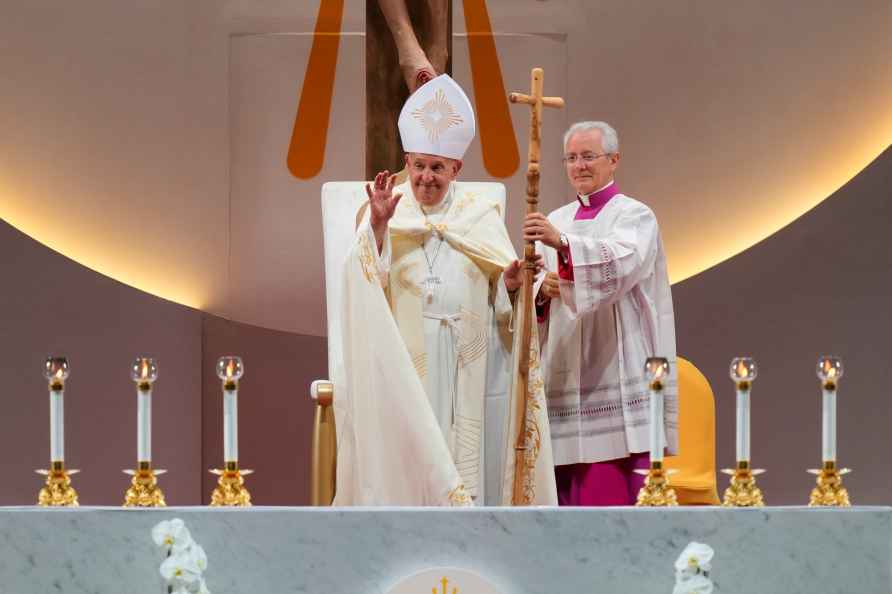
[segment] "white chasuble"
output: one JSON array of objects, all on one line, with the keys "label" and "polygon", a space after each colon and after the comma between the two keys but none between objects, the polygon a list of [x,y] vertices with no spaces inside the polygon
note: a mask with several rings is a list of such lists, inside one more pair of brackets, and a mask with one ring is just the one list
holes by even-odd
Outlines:
[{"label": "white chasuble", "polygon": [[[508,395],[512,393],[512,309],[500,274],[515,256],[495,201],[452,182],[445,198],[437,207],[421,209],[408,183],[393,189],[404,194],[389,225],[389,232],[379,255],[367,218],[359,225],[354,246],[346,264],[343,318],[346,376],[335,397],[339,438],[336,505],[450,505],[501,501],[499,493],[489,493],[485,485],[498,491],[509,469],[504,463],[508,437],[505,426],[513,406]],[[537,449],[537,462],[551,464],[550,449]],[[541,412],[540,423],[547,430],[543,393],[540,389]],[[554,491],[553,480],[540,489],[543,497]]]},{"label": "white chasuble", "polygon": [[[643,372],[647,357],[665,357],[670,361],[671,377],[664,390],[665,414],[665,442],[670,454],[677,454],[677,372],[673,306],[665,259],[656,218],[647,206],[620,193],[611,198],[594,219],[574,220],[579,202],[570,203],[548,215],[551,222],[568,237],[574,281],[560,280],[560,299],[551,299],[548,318],[540,326],[554,460],[555,465],[598,462],[649,451],[649,387]],[[545,257],[547,270],[558,272],[557,251],[541,245],[538,249]],[[542,284],[539,278],[535,290]]]}]

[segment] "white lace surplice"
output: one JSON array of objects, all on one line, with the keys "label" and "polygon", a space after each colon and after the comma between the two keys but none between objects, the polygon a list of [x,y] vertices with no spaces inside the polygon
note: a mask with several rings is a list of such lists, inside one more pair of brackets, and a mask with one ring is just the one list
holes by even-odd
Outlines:
[{"label": "white lace surplice", "polygon": [[[561,298],[552,300],[549,317],[541,332],[554,461],[558,465],[604,461],[626,457],[632,452],[649,452],[649,388],[642,369],[648,356],[666,357],[670,361],[671,377],[664,390],[666,443],[670,454],[677,453],[677,379],[674,316],[665,258],[655,216],[647,206],[620,193],[612,198],[594,219],[575,221],[576,201],[549,214],[549,220],[568,237],[575,282],[560,282]],[[540,247],[548,270],[557,271],[557,252],[549,247]]]}]

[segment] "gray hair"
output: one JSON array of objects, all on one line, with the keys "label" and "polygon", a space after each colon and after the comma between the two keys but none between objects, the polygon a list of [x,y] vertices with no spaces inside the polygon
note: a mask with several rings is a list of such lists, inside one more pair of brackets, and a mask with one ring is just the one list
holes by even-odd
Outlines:
[{"label": "gray hair", "polygon": [[563,146],[565,151],[569,139],[575,134],[592,130],[597,130],[601,132],[602,149],[607,153],[614,154],[619,152],[619,143],[617,133],[614,128],[607,123],[602,121],[581,121],[571,125],[564,135],[563,140]]}]

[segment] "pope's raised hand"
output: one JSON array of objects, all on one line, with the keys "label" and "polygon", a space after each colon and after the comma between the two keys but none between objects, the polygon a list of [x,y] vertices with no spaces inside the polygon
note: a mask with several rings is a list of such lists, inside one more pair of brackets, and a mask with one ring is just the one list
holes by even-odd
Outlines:
[{"label": "pope's raised hand", "polygon": [[402,193],[393,194],[393,190],[396,174],[392,175],[386,170],[377,174],[372,186],[367,183],[365,188],[369,198],[370,208],[370,222],[373,227],[383,224],[386,225],[392,216],[398,203],[402,196]]},{"label": "pope's raised hand", "polygon": [[372,186],[367,183],[365,187],[369,199],[370,223],[375,234],[379,250],[379,252],[383,244],[384,234],[387,230],[388,223],[395,211],[396,206],[402,197],[402,193],[393,194],[393,190],[396,174],[390,175],[389,171],[386,170],[377,174]]}]

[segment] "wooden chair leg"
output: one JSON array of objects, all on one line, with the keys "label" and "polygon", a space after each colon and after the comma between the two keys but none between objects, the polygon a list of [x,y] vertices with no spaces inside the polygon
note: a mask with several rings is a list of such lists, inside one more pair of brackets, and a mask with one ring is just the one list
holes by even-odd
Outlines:
[{"label": "wooden chair leg", "polygon": [[312,440],[311,497],[311,506],[330,506],[334,498],[336,482],[336,470],[337,453],[335,419],[332,405],[333,401],[333,386],[331,382],[325,381],[314,381],[311,390],[311,394],[316,403],[314,426]]}]

